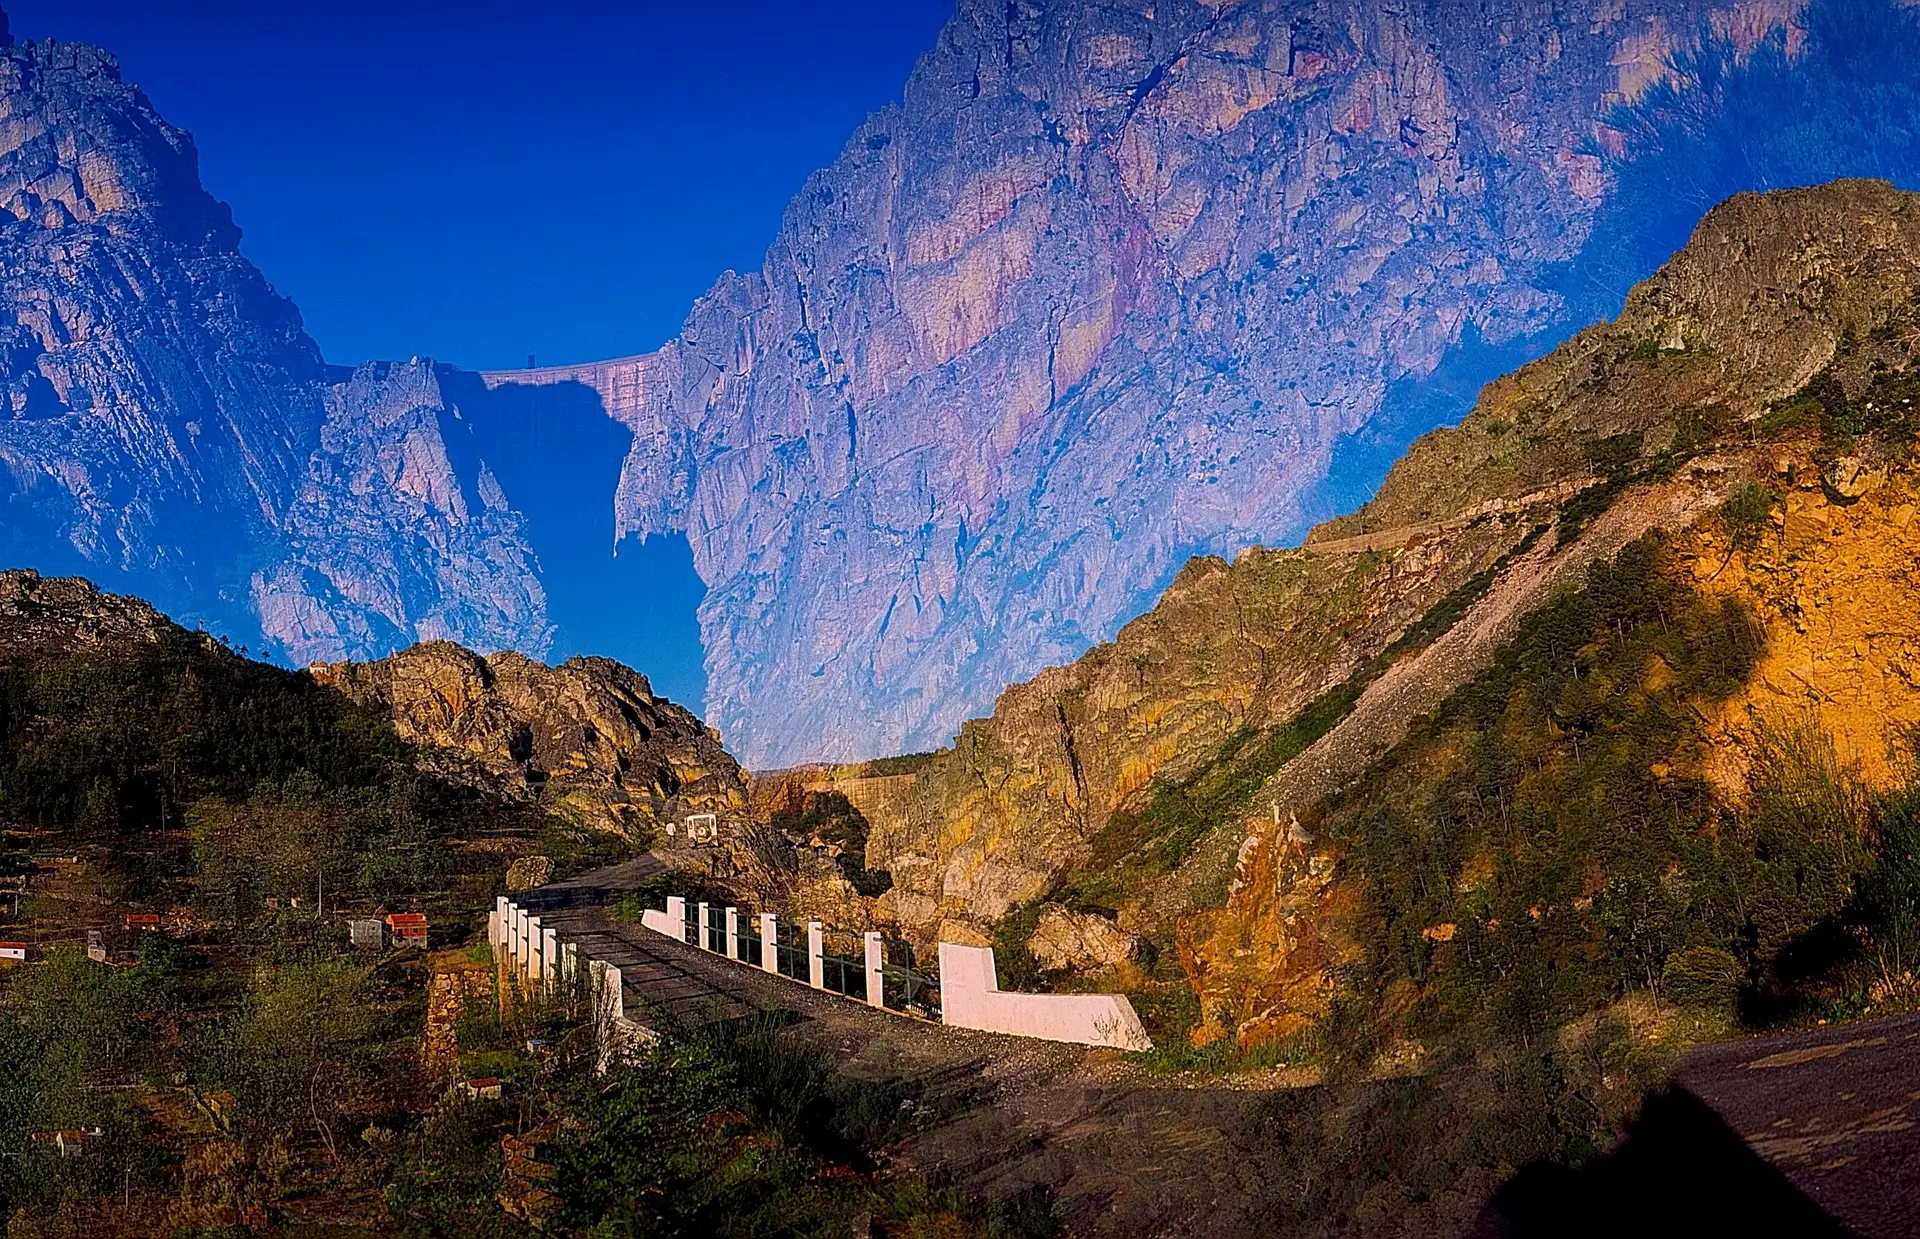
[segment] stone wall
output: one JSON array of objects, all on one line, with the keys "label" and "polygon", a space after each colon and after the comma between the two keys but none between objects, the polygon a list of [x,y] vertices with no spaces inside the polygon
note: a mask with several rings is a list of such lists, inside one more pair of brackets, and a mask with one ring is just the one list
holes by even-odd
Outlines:
[{"label": "stone wall", "polygon": [[462,1016],[478,1004],[494,1004],[497,1000],[496,969],[494,964],[474,961],[464,951],[443,953],[431,958],[426,1021],[423,1039],[423,1059],[429,1072],[453,1074],[458,1073],[459,1051],[457,1025]]}]

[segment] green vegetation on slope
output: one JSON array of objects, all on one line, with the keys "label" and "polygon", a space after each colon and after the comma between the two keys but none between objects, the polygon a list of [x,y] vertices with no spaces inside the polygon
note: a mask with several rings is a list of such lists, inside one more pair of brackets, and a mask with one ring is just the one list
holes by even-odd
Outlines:
[{"label": "green vegetation on slope", "polygon": [[[1890,912],[1905,895],[1879,894],[1876,914],[1861,898],[1875,879],[1902,890],[1912,864],[1891,855],[1907,799],[1874,797],[1837,763],[1819,736],[1775,735],[1754,763],[1752,804],[1728,806],[1699,778],[1702,712],[1742,688],[1761,648],[1760,629],[1736,602],[1704,599],[1673,570],[1665,543],[1656,536],[1593,568],[1586,584],[1532,615],[1490,669],[1451,697],[1327,816],[1347,874],[1366,894],[1358,929],[1366,960],[1350,975],[1326,1044],[1360,1060],[1402,1037],[1465,1056],[1489,1046],[1527,1044],[1637,991],[1689,1001],[1733,1002],[1748,1020],[1769,1020],[1846,990],[1833,971],[1858,958],[1858,942],[1883,946],[1910,933]],[[1736,497],[1733,519],[1754,499]]]},{"label": "green vegetation on slope", "polygon": [[894,1084],[856,1080],[839,1071],[822,1051],[771,1022],[694,1035],[670,1033],[602,1076],[591,1071],[591,1057],[569,1053],[565,1028],[556,1035],[560,1053],[513,1075],[514,1103],[447,1101],[398,1154],[384,1198],[402,1235],[414,1239],[526,1233],[504,1225],[493,1195],[512,1186],[501,1160],[502,1140],[516,1141],[540,1164],[535,1185],[554,1194],[540,1209],[547,1233],[614,1239],[673,1236],[755,1239],[764,1236],[846,1236],[864,1222],[873,1235],[1034,1238],[1053,1233],[1044,1211],[1020,1206],[978,1212],[909,1175],[877,1179],[865,1150],[892,1142],[915,1123],[909,1093]]},{"label": "green vegetation on slope", "polygon": [[1156,779],[1150,784],[1144,808],[1118,811],[1091,842],[1089,856],[1069,879],[1066,897],[1077,906],[1111,913],[1150,877],[1174,871],[1209,831],[1244,820],[1259,789],[1283,766],[1348,717],[1364,690],[1400,659],[1417,654],[1447,632],[1485,593],[1513,558],[1530,550],[1544,530],[1535,529],[1507,554],[1442,598],[1380,653],[1277,727],[1237,729],[1198,769],[1178,780]]},{"label": "green vegetation on slope", "polygon": [[303,676],[241,658],[204,637],[168,626],[157,631],[154,640],[86,646],[76,652],[0,659],[0,816],[22,825],[100,832],[181,825],[185,808],[207,795],[244,796],[260,783],[305,774],[330,787],[369,787],[385,780],[405,749],[381,719]]}]

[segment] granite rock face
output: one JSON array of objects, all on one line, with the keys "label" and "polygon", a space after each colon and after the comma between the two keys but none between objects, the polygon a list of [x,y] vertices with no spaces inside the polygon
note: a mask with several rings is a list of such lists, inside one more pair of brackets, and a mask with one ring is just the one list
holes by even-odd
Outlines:
[{"label": "granite rock face", "polygon": [[293,308],[240,253],[231,213],[201,189],[192,139],[160,118],[107,53],[78,44],[5,42],[0,54],[0,552],[10,561],[81,572],[152,598],[177,616],[266,644],[297,661],[382,654],[418,639],[446,637],[543,654],[549,636],[543,593],[516,516],[483,461],[463,453],[458,417],[427,364],[362,370],[338,386]]},{"label": "granite rock face", "polygon": [[[1589,236],[1620,236],[1618,168],[1660,137],[1621,118],[1671,86],[1685,118],[1711,116],[1719,98],[1676,65],[1701,31],[1732,59],[1811,46],[1801,0],[1608,0],[1575,12],[1529,1],[964,0],[896,104],[875,114],[795,199],[760,271],[724,276],[659,352],[577,367],[462,376],[425,362],[330,372],[288,305],[238,253],[229,213],[199,188],[191,141],[158,117],[103,52],[58,43],[5,48],[0,68],[0,550],[17,562],[88,572],[298,661],[377,657],[422,639],[545,655],[565,597],[595,606],[597,561],[557,566],[591,521],[528,520],[537,483],[579,457],[583,492],[613,488],[614,536],[685,532],[708,591],[700,612],[714,719],[745,759],[762,768],[938,747],[1001,689],[1110,639],[1176,579],[1188,559],[1288,541],[1321,515],[1338,445],[1394,419],[1389,397],[1471,343],[1512,346],[1581,322]],[[498,447],[507,411],[612,415],[632,441],[531,445],[552,468],[516,475]]]},{"label": "granite rock face", "polygon": [[251,577],[251,600],[267,640],[302,662],[370,656],[419,640],[461,640],[490,650],[512,648],[537,656],[546,653],[553,636],[543,588],[523,523],[489,465],[476,452],[465,413],[442,384],[442,371],[429,361],[394,365],[370,363],[327,391],[319,445],[282,524],[287,558]]},{"label": "granite rock face", "polygon": [[192,141],[158,117],[105,53],[84,46],[44,42],[0,51],[0,353],[0,494],[5,496],[7,550],[55,546],[79,561],[167,586],[173,598],[269,545],[315,448],[322,420],[323,364],[294,311],[236,251],[239,234],[225,208],[200,189]]},{"label": "granite rock face", "polygon": [[623,532],[687,531],[709,593],[701,610],[714,717],[749,762],[765,767],[936,746],[1001,686],[1086,650],[1148,604],[1190,555],[1283,540],[1304,530],[1336,441],[1368,424],[1395,381],[1429,372],[1466,331],[1494,343],[1529,337],[1561,321],[1551,268],[1576,256],[1609,187],[1606,157],[1626,141],[1605,120],[1669,74],[1668,53],[1703,27],[1748,48],[1788,20],[1796,4],[1662,0],[1564,10],[1526,0],[1302,3],[1268,0],[965,0],[897,104],[874,115],[796,198],[760,272],[726,277],[693,310],[682,337],[655,354],[595,366],[488,376],[492,382],[589,386],[636,437],[616,502]]},{"label": "granite rock face", "polygon": [[511,651],[484,657],[451,642],[429,642],[375,662],[316,665],[313,678],[387,714],[401,738],[427,747],[446,774],[509,796],[539,800],[573,821],[638,837],[691,812],[734,813],[746,807],[745,776],[716,736],[687,710],[653,695],[646,677],[608,658],[575,658],[551,668]]},{"label": "granite rock face", "polygon": [[[876,912],[917,937],[960,918],[983,928],[1023,906],[1070,897],[1117,912],[1117,926],[1177,955],[1204,1014],[1195,1036],[1259,1041],[1288,1036],[1323,1016],[1352,950],[1353,891],[1369,876],[1343,854],[1323,818],[1344,791],[1354,812],[1408,730],[1492,662],[1526,617],[1638,537],[1662,530],[1699,586],[1760,616],[1765,653],[1743,691],[1701,715],[1708,750],[1691,771],[1737,802],[1762,737],[1812,723],[1864,777],[1882,786],[1895,779],[1899,738],[1920,713],[1913,677],[1899,670],[1913,649],[1917,480],[1908,441],[1835,452],[1786,411],[1816,377],[1830,375],[1857,399],[1887,375],[1911,376],[1920,323],[1920,197],[1880,182],[1844,181],[1811,189],[1736,197],[1707,215],[1687,248],[1630,295],[1623,313],[1487,387],[1465,423],[1421,438],[1365,508],[1316,528],[1301,548],[1194,561],[1155,608],[1083,658],[1017,685],[869,813],[868,863],[894,875]],[[1729,536],[1722,503],[1751,482],[1781,505],[1746,550]],[[1380,802],[1407,797],[1423,771],[1406,767]]]},{"label": "granite rock face", "polygon": [[1141,940],[1117,927],[1113,922],[1093,914],[1075,911],[1056,905],[1048,905],[1041,912],[1027,946],[1041,967],[1046,969],[1091,972],[1116,969],[1138,961],[1141,953]]}]

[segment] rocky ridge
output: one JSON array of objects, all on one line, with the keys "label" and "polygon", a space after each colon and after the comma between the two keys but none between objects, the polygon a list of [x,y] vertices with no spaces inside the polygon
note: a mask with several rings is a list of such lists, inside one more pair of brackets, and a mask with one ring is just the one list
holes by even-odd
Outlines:
[{"label": "rocky ridge", "polygon": [[8,651],[67,651],[80,646],[151,640],[172,622],[143,600],[104,594],[78,578],[46,578],[31,570],[0,570],[0,647]]},{"label": "rocky ridge", "polygon": [[[1313,518],[1336,445],[1375,432],[1390,393],[1470,344],[1509,348],[1592,312],[1566,273],[1638,151],[1660,142],[1620,113],[1656,96],[1705,116],[1720,102],[1687,68],[1696,39],[1733,67],[1768,56],[1789,68],[1823,29],[1797,1],[1656,0],[1569,17],[1528,2],[1320,5],[965,0],[896,103],[874,115],[795,199],[760,271],[723,277],[663,350],[587,366],[460,376],[426,362],[329,372],[288,304],[238,255],[232,219],[198,186],[191,141],[156,115],[103,51],[55,43],[6,48],[2,295],[16,324],[0,355],[10,420],[0,421],[5,551],[20,561],[103,576],[298,662],[374,657],[425,638],[544,656],[554,635],[561,555],[532,534],[572,540],[592,522],[527,520],[537,503],[478,427],[535,407],[611,415],[632,437],[589,450],[627,456],[612,498],[617,535],[685,531],[708,592],[700,612],[717,724],[759,766],[936,746],[1001,686],[1078,655],[1155,598],[1191,555],[1288,540]],[[556,459],[579,445],[531,444]]]},{"label": "rocky ridge", "polygon": [[422,746],[443,773],[517,799],[536,800],[577,823],[643,840],[690,813],[734,814],[747,806],[745,776],[716,736],[687,710],[654,695],[645,676],[607,658],[574,658],[552,668],[510,651],[485,657],[450,642],[429,642],[372,663],[320,664],[309,669],[315,680],[385,714],[403,740]]},{"label": "rocky ridge", "polygon": [[[1897,467],[1867,458],[1821,459],[1818,448],[1760,430],[1780,404],[1818,375],[1838,373],[1855,390],[1909,362],[1920,268],[1920,200],[1879,183],[1844,182],[1818,189],[1736,198],[1707,216],[1686,250],[1633,294],[1621,316],[1489,387],[1465,424],[1421,439],[1366,508],[1318,528],[1302,549],[1193,563],[1158,606],[1083,659],[1008,690],[991,718],[975,721],[916,775],[908,808],[871,814],[870,863],[895,875],[881,910],[919,934],[957,917],[987,925],[1036,900],[1066,897],[1176,951],[1204,1006],[1203,1036],[1272,1037],[1322,1012],[1345,949],[1337,936],[1340,856],[1312,828],[1317,804],[1365,774],[1417,718],[1482,669],[1527,613],[1650,529],[1696,530],[1700,578],[1725,591],[1751,579],[1756,611],[1769,617],[1769,652],[1748,695],[1728,707],[1726,762],[1762,727],[1812,703],[1851,759],[1884,773],[1887,739],[1914,709],[1904,644],[1877,645],[1873,617],[1910,612],[1897,553],[1914,512]],[[1750,478],[1785,484],[1788,542],[1771,544],[1761,578],[1713,537],[1709,511]],[[1871,524],[1878,532],[1859,550],[1846,550],[1845,531]]]}]

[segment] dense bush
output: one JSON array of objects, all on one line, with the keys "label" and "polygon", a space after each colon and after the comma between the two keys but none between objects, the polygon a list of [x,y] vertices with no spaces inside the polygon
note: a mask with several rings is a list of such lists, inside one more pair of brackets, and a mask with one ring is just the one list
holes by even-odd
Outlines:
[{"label": "dense bush", "polygon": [[1688,947],[1669,956],[1662,969],[1661,992],[1665,999],[1676,1004],[1717,1010],[1731,1008],[1743,978],[1740,962],[1728,951],[1715,947]]}]

